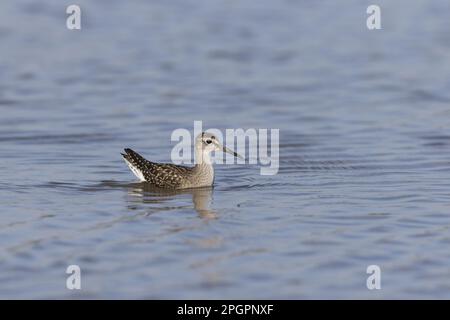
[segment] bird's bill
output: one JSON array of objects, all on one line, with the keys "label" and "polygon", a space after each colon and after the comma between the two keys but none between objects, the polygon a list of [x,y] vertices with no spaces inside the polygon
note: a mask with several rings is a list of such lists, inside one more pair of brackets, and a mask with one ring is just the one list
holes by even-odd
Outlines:
[{"label": "bird's bill", "polygon": [[221,148],[223,148],[223,152],[231,154],[236,157],[241,159],[245,159],[242,156],[230,149],[224,146]]}]

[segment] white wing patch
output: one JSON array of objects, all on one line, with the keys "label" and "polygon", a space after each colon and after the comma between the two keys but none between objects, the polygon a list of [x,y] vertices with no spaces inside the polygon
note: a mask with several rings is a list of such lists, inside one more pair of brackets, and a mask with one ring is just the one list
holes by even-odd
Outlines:
[{"label": "white wing patch", "polygon": [[140,170],[131,163],[126,159],[124,158],[125,161],[128,166],[135,176],[142,182],[146,181],[146,180],[141,170]]}]

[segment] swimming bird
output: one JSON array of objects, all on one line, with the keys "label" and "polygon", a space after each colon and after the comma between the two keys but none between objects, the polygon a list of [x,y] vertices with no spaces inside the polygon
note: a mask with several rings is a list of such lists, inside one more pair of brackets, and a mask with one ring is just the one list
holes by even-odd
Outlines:
[{"label": "swimming bird", "polygon": [[123,158],[133,173],[140,181],[145,182],[160,188],[175,189],[180,189],[201,187],[212,186],[214,181],[214,169],[210,157],[210,153],[214,151],[222,151],[243,159],[240,155],[221,144],[213,134],[207,132],[203,132],[195,138],[195,152],[196,164],[192,167],[177,165],[166,163],[157,163],[147,160],[136,152],[128,148],[124,149],[126,154],[122,154]]}]

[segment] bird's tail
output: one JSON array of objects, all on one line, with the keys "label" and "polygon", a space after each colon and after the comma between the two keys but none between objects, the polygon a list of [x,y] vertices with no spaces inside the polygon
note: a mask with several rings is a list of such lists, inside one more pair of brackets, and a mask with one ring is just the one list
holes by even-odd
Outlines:
[{"label": "bird's tail", "polygon": [[125,154],[121,153],[123,157],[130,169],[140,180],[141,181],[146,181],[144,174],[145,170],[149,163],[149,161],[144,158],[136,152],[131,149],[127,148],[125,150],[124,148]]}]

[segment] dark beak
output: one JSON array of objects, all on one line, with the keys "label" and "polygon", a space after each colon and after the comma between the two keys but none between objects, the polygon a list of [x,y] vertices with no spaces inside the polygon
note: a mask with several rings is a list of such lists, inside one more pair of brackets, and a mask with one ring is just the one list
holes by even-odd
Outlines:
[{"label": "dark beak", "polygon": [[231,154],[238,158],[243,159],[245,159],[237,153],[228,148],[224,146],[223,147],[223,152]]}]

